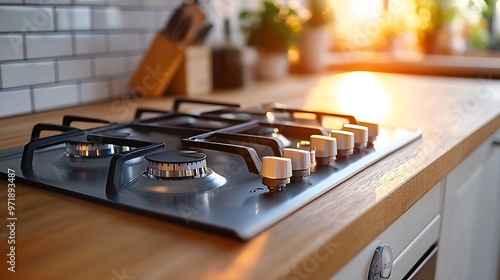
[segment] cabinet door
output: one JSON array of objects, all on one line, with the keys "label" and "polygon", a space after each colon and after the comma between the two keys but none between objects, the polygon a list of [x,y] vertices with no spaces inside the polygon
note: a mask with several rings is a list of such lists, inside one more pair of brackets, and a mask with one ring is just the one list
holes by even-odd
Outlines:
[{"label": "cabinet door", "polygon": [[369,267],[376,248],[380,243],[385,243],[391,246],[394,258],[392,272],[390,279],[398,280],[403,278],[412,267],[420,258],[438,239],[439,234],[440,206],[443,183],[441,181],[435,186],[374,240],[367,246],[355,257],[329,280],[366,280],[368,276]]},{"label": "cabinet door", "polygon": [[494,137],[484,143],[458,166],[446,177],[441,229],[440,235],[436,274],[436,279],[497,279],[497,269],[500,246],[500,191],[500,147],[495,142]]}]

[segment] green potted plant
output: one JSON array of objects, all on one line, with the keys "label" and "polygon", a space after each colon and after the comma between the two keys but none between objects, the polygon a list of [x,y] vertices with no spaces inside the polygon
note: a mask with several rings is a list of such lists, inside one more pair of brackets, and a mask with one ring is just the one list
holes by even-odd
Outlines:
[{"label": "green potted plant", "polygon": [[301,71],[306,72],[316,72],[323,69],[325,65],[324,62],[325,61],[324,56],[328,52],[328,48],[331,43],[332,34],[329,29],[334,20],[333,10],[329,0],[308,0],[308,6],[310,17],[304,24],[304,30],[300,37],[298,46],[299,54],[299,59],[298,66]]},{"label": "green potted plant", "polygon": [[283,77],[288,73],[289,63],[287,54],[290,47],[297,42],[298,36],[303,26],[303,21],[299,16],[296,10],[287,6],[281,6],[271,0],[264,0],[261,11],[244,11],[240,13],[240,24],[247,40],[248,45],[256,48],[259,54],[259,58],[257,66],[257,70],[259,77],[269,79],[278,79]]},{"label": "green potted plant", "polygon": [[309,5],[308,8],[310,13],[310,17],[306,23],[307,26],[322,27],[327,26],[333,23],[334,17],[333,9],[330,4],[330,0],[308,0]]},{"label": "green potted plant", "polygon": [[488,22],[490,19],[494,1],[488,0],[483,0],[475,1],[471,0],[458,2],[439,0],[428,1],[422,0],[416,0],[417,10],[427,10],[431,12],[429,17],[425,20],[421,19],[421,21],[426,28],[420,30],[424,53],[459,53],[473,49],[483,49],[488,47],[489,41]]}]

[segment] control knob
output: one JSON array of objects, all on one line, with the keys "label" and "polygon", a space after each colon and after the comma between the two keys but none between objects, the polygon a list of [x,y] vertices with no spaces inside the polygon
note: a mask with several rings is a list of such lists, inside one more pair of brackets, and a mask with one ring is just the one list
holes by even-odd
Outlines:
[{"label": "control knob", "polygon": [[346,157],[353,154],[354,146],[354,133],[353,133],[349,131],[337,130],[331,130],[331,137],[333,137],[337,139],[337,155],[339,156]]},{"label": "control knob", "polygon": [[266,185],[271,192],[284,190],[285,186],[290,183],[290,179],[292,176],[292,162],[290,158],[286,158],[271,156],[264,156],[262,162],[262,173],[261,171],[262,178],[262,184]]},{"label": "control knob", "polygon": [[286,148],[283,151],[283,157],[291,159],[292,171],[292,178],[303,178],[309,176],[311,171],[311,153],[308,151],[298,149]]},{"label": "control knob", "polygon": [[337,140],[333,137],[321,135],[310,135],[310,149],[315,151],[316,161],[318,165],[329,165],[331,160],[334,159],[337,153]]},{"label": "control knob", "polygon": [[354,133],[354,140],[355,144],[354,148],[356,151],[360,151],[364,150],[367,146],[368,138],[368,128],[360,125],[350,124],[344,124],[343,126],[343,130],[348,131]]},{"label": "control knob", "polygon": [[360,125],[368,128],[368,143],[369,145],[373,145],[373,143],[376,139],[379,133],[379,128],[378,124],[365,122],[358,122],[358,125]]}]

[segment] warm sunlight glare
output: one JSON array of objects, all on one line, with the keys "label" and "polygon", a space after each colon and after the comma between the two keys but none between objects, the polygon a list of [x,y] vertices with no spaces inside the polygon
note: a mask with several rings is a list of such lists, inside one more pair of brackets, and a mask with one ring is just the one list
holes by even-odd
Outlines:
[{"label": "warm sunlight glare", "polygon": [[353,0],[349,1],[341,0],[331,0],[331,4],[335,12],[336,11],[343,11],[335,14],[336,18],[336,33],[346,45],[344,48],[348,49],[360,47],[366,47],[371,45],[379,39],[383,28],[383,22],[380,18],[383,11],[383,0]]},{"label": "warm sunlight glare", "polygon": [[384,123],[389,116],[392,108],[392,104],[388,93],[381,80],[376,73],[366,72],[357,72],[341,73],[324,79],[313,88],[309,92],[307,101],[303,107],[319,111],[330,112],[353,115],[360,121],[380,123]]},{"label": "warm sunlight glare", "polygon": [[338,88],[339,92],[339,106],[342,111],[347,112],[355,116],[360,120],[368,120],[374,122],[382,122],[391,109],[391,101],[389,98],[387,93],[381,84],[379,80],[374,74],[367,72],[353,72],[351,73],[347,73],[339,82]]},{"label": "warm sunlight glare", "polygon": [[350,0],[350,12],[354,18],[354,21],[365,21],[370,18],[379,16],[381,14],[383,7],[383,1],[377,0],[368,0],[370,1],[362,0]]}]

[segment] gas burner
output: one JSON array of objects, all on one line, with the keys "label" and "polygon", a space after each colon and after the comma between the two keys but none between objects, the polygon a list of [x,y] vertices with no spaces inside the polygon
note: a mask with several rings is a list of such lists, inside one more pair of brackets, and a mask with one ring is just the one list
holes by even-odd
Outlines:
[{"label": "gas burner", "polygon": [[[66,154],[68,157],[79,158],[101,158],[108,157],[113,155],[122,153],[130,150],[129,146],[123,146],[111,144],[99,143],[89,141],[85,140],[80,141],[76,140],[70,140],[66,142]],[[130,133],[119,133],[115,134],[106,134],[102,136],[110,137],[121,138],[125,139],[130,137]]]},{"label": "gas burner", "polygon": [[171,195],[175,194],[190,195],[206,195],[207,193],[223,186],[227,183],[227,179],[218,174],[211,169],[207,167],[206,160],[207,156],[203,153],[187,150],[176,150],[172,151],[163,151],[143,156],[148,162],[147,170],[142,172],[142,176],[138,176],[132,181],[127,184],[127,188],[134,193],[161,195]]},{"label": "gas burner", "polygon": [[148,177],[160,179],[172,179],[195,178],[205,177],[209,172],[206,162],[206,154],[194,151],[183,150],[181,151],[164,151],[144,156],[148,162],[147,170],[146,172]]}]

